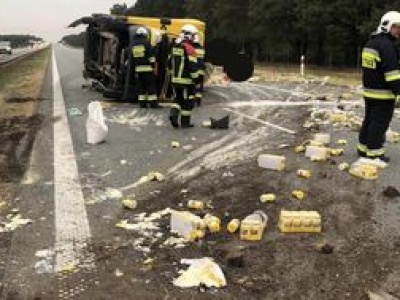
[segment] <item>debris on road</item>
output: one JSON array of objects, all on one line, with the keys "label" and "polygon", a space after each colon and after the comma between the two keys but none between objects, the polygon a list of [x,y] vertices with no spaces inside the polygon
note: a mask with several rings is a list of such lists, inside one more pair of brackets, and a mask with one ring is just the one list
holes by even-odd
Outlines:
[{"label": "debris on road", "polygon": [[185,238],[186,240],[193,241],[197,239],[203,238],[205,234],[205,225],[204,220],[197,216],[187,211],[178,211],[172,210],[171,215],[170,224],[171,232],[176,233],[181,236]]},{"label": "debris on road", "polygon": [[269,202],[274,202],[276,199],[276,195],[273,193],[265,193],[267,194],[263,194],[260,196],[260,200],[262,203]]},{"label": "debris on road", "polygon": [[187,207],[192,209],[203,210],[205,206],[204,203],[204,202],[196,200],[189,200],[187,203]]},{"label": "debris on road", "polygon": [[243,219],[240,226],[240,239],[250,241],[258,241],[262,239],[263,233],[266,227],[267,227],[268,217],[263,211],[257,210]]},{"label": "debris on road", "polygon": [[298,200],[304,200],[304,199],[306,196],[306,192],[302,190],[296,189],[297,190],[293,190],[291,194],[292,196],[293,197]]},{"label": "debris on road", "polygon": [[307,179],[311,177],[311,171],[306,169],[298,169],[296,173],[298,177],[305,178]]},{"label": "debris on road", "polygon": [[217,217],[211,214],[206,214],[203,219],[205,224],[211,233],[215,233],[220,231],[221,229],[221,220]]},{"label": "debris on road", "polygon": [[183,288],[193,287],[197,287],[203,284],[207,287],[216,287],[218,288],[226,286],[226,280],[224,274],[218,264],[216,264],[211,258],[205,257],[207,258],[195,259],[182,259],[180,263],[190,265],[188,269],[181,274],[178,278],[173,281],[173,285]]},{"label": "debris on road", "polygon": [[390,198],[395,198],[400,196],[400,193],[395,187],[391,186],[387,186],[382,193],[385,197]]},{"label": "debris on road", "polygon": [[31,219],[23,219],[21,215],[19,214],[16,215],[11,217],[11,221],[8,223],[2,223],[3,228],[0,228],[0,232],[10,232],[25,225],[29,224],[33,222]]},{"label": "debris on road", "polygon": [[317,251],[323,254],[332,254],[334,250],[334,246],[327,242],[323,242],[316,245],[316,247]]},{"label": "debris on road", "polygon": [[116,277],[121,277],[125,274],[118,268],[117,268],[114,273]]},{"label": "debris on road", "polygon": [[122,202],[122,206],[125,208],[132,210],[136,208],[138,204],[136,200],[132,199],[130,199],[126,198],[128,199],[123,199]]},{"label": "debris on road", "polygon": [[180,147],[180,143],[177,141],[171,141],[171,146],[172,148],[176,148]]},{"label": "debris on road", "polygon": [[282,233],[320,233],[322,228],[321,227],[321,218],[320,214],[316,211],[291,211],[281,210],[279,218],[278,227]]},{"label": "debris on road", "polygon": [[380,291],[374,292],[368,291],[368,294],[369,300],[399,300],[399,298],[393,296],[383,291],[379,290]]},{"label": "debris on road", "polygon": [[235,233],[239,228],[240,224],[241,223],[239,219],[233,219],[228,223],[227,227],[227,231],[231,233]]},{"label": "debris on road", "polygon": [[108,128],[105,123],[105,119],[103,114],[102,107],[99,101],[93,101],[88,104],[88,112],[89,114],[86,123],[87,142],[90,144],[97,144],[105,141],[106,137],[108,133]]},{"label": "debris on road", "polygon": [[260,167],[272,170],[276,170],[281,171],[285,169],[286,165],[286,160],[285,156],[266,154],[260,154],[258,158],[258,164]]},{"label": "debris on road", "polygon": [[210,128],[213,129],[229,129],[229,125],[230,117],[231,116],[227,115],[219,119],[210,118]]}]

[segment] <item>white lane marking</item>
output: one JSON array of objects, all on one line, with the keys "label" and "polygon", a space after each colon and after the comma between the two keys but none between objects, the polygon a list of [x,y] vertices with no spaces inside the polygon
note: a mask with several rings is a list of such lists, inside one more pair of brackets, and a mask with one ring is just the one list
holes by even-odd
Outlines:
[{"label": "white lane marking", "polygon": [[264,125],[269,126],[284,132],[291,134],[295,134],[296,132],[292,130],[286,128],[269,122],[262,120],[259,119],[259,118],[248,115],[245,114],[232,109],[226,108],[223,109],[248,119],[258,122]]},{"label": "white lane marking", "polygon": [[76,159],[73,147],[60,80],[56,62],[54,48],[52,54],[53,78],[53,91],[54,103],[53,114],[55,118],[61,118],[54,125],[54,191],[55,213],[55,237],[56,241],[55,245],[56,253],[55,271],[60,271],[68,265],[75,265],[79,267],[93,267],[92,257],[88,257],[86,247],[91,235],[85,207],[84,200],[80,183]]},{"label": "white lane marking", "polygon": [[218,106],[227,106],[235,108],[257,106],[255,107],[270,106],[292,107],[305,106],[328,106],[347,105],[362,106],[364,102],[360,101],[343,101],[337,102],[315,101],[300,101],[292,102],[276,101],[268,99],[260,99],[256,101],[241,101],[219,104],[215,104]]}]

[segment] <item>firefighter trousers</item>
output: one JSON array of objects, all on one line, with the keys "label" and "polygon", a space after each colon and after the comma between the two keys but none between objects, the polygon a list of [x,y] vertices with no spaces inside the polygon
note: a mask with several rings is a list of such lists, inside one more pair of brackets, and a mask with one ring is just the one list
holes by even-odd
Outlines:
[{"label": "firefighter trousers", "polygon": [[395,100],[378,100],[365,98],[365,116],[359,134],[359,141],[358,150],[365,153],[367,156],[372,158],[380,156],[384,154],[385,135],[393,116],[395,105]]},{"label": "firefighter trousers", "polygon": [[156,88],[155,81],[155,77],[154,72],[151,71],[147,72],[137,72],[138,84],[138,96],[139,104],[141,104],[153,101],[157,101]]},{"label": "firefighter trousers", "polygon": [[191,123],[191,113],[193,109],[194,105],[194,85],[189,85],[185,86],[181,85],[173,86],[174,103],[171,108],[170,113],[170,120],[173,127],[179,127],[179,120],[180,122],[180,127],[184,128],[193,126]]}]

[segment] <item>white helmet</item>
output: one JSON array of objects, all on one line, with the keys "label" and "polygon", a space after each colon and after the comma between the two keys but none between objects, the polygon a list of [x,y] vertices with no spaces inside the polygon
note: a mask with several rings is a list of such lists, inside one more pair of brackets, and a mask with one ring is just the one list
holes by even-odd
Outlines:
[{"label": "white helmet", "polygon": [[389,11],[382,16],[379,26],[378,25],[377,33],[389,33],[391,29],[392,25],[396,24],[399,25],[400,25],[400,12],[396,11]]},{"label": "white helmet", "polygon": [[146,29],[147,28],[141,27],[139,27],[136,31],[136,35],[138,36],[142,36],[147,37],[148,33]]},{"label": "white helmet", "polygon": [[181,35],[183,39],[189,40],[193,40],[196,33],[197,35],[198,31],[196,27],[194,25],[190,24],[185,24],[187,25],[182,26],[181,31]]}]

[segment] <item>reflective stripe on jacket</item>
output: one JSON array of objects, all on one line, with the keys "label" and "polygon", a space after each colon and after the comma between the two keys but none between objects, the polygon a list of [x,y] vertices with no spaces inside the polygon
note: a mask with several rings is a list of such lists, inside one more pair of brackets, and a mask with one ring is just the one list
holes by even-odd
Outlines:
[{"label": "reflective stripe on jacket", "polygon": [[193,47],[188,41],[184,41],[180,43],[173,45],[169,59],[169,68],[171,72],[171,80],[172,84],[185,85],[189,85],[194,84],[194,79],[198,78],[198,67],[195,49]]},{"label": "reflective stripe on jacket", "polygon": [[153,72],[154,70],[154,64],[155,60],[153,48],[152,47],[148,41],[143,39],[144,40],[137,40],[133,42],[132,51],[133,59],[133,63],[135,67],[135,71],[138,72]]},{"label": "reflective stripe on jacket", "polygon": [[395,39],[390,34],[380,33],[382,34],[372,35],[370,39],[366,44],[362,51],[363,89],[363,96],[367,98],[381,100],[394,100],[400,93],[400,81],[399,58],[399,54],[395,44]]}]

